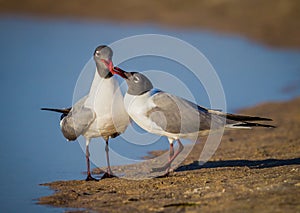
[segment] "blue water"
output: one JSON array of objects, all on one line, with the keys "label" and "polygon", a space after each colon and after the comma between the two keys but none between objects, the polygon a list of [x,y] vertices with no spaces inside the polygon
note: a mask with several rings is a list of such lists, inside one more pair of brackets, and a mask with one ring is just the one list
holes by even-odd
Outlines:
[{"label": "blue water", "polygon": [[[83,179],[84,175],[80,172],[85,171],[85,159],[84,154],[77,142],[66,142],[62,136],[59,127],[59,115],[39,111],[39,107],[66,107],[71,105],[74,87],[81,70],[92,54],[95,47],[100,44],[108,44],[122,38],[136,34],[153,33],[175,36],[193,45],[203,52],[213,65],[222,82],[226,96],[228,110],[232,111],[257,104],[266,101],[278,101],[287,100],[300,95],[300,51],[267,47],[237,36],[221,35],[204,31],[167,29],[151,25],[121,25],[109,23],[62,20],[52,20],[1,16],[0,21],[0,52],[1,130],[2,139],[0,145],[1,178],[0,185],[0,210],[7,211],[53,212],[62,210],[50,207],[35,205],[36,198],[52,193],[46,188],[38,185],[42,183],[58,180]],[[179,65],[163,60],[155,67],[150,59],[138,59],[124,64],[124,68],[129,69],[141,70],[158,68],[177,71],[183,68]],[[137,157],[144,155],[147,150],[141,150],[139,154],[128,149],[121,139],[116,139],[111,144],[112,149],[121,150]],[[167,148],[167,142],[163,145],[150,147],[148,151],[159,148]],[[197,103],[207,106],[207,102],[197,99]],[[98,151],[104,156],[104,148]]]}]

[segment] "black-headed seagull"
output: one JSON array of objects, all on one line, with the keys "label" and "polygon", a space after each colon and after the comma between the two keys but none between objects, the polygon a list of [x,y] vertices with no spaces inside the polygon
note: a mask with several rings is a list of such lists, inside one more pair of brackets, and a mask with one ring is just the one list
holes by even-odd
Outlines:
[{"label": "black-headed seagull", "polygon": [[[272,125],[256,123],[252,121],[271,121],[271,119],[266,118],[249,116],[225,113],[215,110],[208,109],[176,96],[154,88],[150,80],[143,74],[136,72],[127,72],[115,66],[111,71],[113,74],[117,74],[126,80],[128,87],[127,93],[125,94],[124,99],[125,108],[130,117],[141,127],[148,132],[167,137],[170,144],[170,153],[168,162],[163,167],[159,168],[160,171],[165,170],[166,172],[164,176],[169,174],[171,164],[174,160],[184,148],[180,140],[182,138],[195,140],[200,136],[207,135],[210,131],[220,129],[225,127],[225,129],[241,128],[262,127],[272,128]],[[173,141],[177,141],[179,146],[176,152],[174,154]]]},{"label": "black-headed seagull", "polygon": [[62,113],[60,124],[61,129],[64,136],[68,141],[74,141],[81,135],[85,138],[86,144],[87,180],[96,180],[91,176],[89,156],[90,158],[89,145],[91,138],[102,137],[106,143],[105,152],[106,150],[107,168],[107,172],[102,177],[102,179],[108,177],[114,177],[110,167],[108,142],[110,138],[114,138],[125,131],[129,123],[129,117],[124,107],[123,98],[117,79],[111,73],[109,69],[113,68],[112,59],[113,52],[109,46],[101,45],[95,49],[93,57],[96,64],[96,70],[92,84],[89,93],[78,101],[72,107],[64,109],[42,108],[42,110],[47,110]]}]

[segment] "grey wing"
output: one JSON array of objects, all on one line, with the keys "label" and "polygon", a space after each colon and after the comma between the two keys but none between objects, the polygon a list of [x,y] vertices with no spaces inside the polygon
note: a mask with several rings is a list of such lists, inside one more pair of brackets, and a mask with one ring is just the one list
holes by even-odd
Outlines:
[{"label": "grey wing", "polygon": [[76,140],[76,138],[85,132],[90,125],[95,119],[96,116],[94,111],[89,108],[85,107],[84,104],[86,100],[87,97],[85,97],[81,99],[72,107],[72,109],[68,114],[62,121],[61,127],[63,135],[69,140],[72,141],[72,140]]},{"label": "grey wing", "polygon": [[147,116],[157,125],[164,130],[170,133],[179,134],[177,133],[185,134],[198,132],[204,130],[209,130],[211,127],[212,114],[208,112],[206,108],[201,107],[191,102],[173,95],[167,93],[161,92],[153,96],[152,99],[156,106],[147,112]]}]

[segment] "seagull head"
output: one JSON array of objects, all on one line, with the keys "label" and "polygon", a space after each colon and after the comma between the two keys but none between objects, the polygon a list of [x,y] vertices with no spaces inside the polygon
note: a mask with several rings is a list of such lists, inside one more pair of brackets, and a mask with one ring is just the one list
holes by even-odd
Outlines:
[{"label": "seagull head", "polygon": [[127,72],[118,67],[115,67],[111,70],[112,74],[116,74],[120,76],[125,79],[128,86],[128,90],[127,93],[131,95],[141,95],[153,89],[153,86],[150,80],[144,75],[140,73],[136,72]]},{"label": "seagull head", "polygon": [[112,60],[113,52],[111,48],[105,45],[100,45],[102,46],[99,46],[95,49],[93,57],[95,61],[98,73],[102,78],[110,78],[112,75],[113,74],[109,71],[113,69],[113,65]]}]

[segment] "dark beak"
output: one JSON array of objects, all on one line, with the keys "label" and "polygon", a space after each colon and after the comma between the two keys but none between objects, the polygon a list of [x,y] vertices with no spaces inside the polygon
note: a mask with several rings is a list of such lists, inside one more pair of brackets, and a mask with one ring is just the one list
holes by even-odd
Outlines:
[{"label": "dark beak", "polygon": [[117,74],[123,78],[126,79],[128,78],[128,72],[125,71],[118,67],[114,67],[111,71],[112,74]]}]

